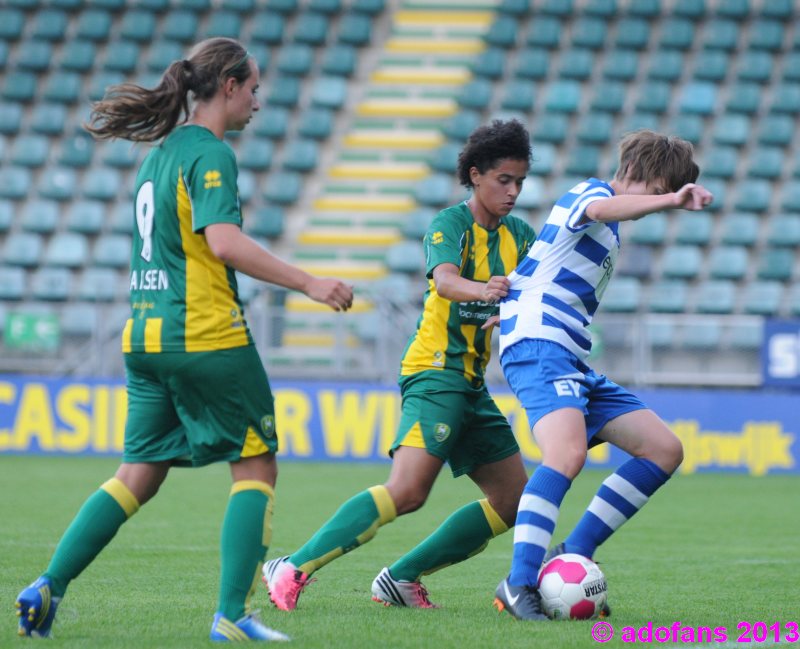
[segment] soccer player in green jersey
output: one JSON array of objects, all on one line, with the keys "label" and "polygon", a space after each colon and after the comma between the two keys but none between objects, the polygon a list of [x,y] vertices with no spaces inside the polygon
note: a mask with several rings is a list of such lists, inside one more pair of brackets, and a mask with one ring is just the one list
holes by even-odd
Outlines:
[{"label": "soccer player in green jersey", "polygon": [[[58,605],[67,588],[113,538],[122,524],[155,495],[173,465],[197,466],[229,461],[233,483],[221,533],[221,574],[218,607],[211,628],[211,640],[286,640],[286,636],[265,626],[249,611],[249,601],[270,541],[277,445],[273,395],[249,331],[237,292],[235,271],[303,293],[339,311],[352,305],[352,288],[336,279],[314,277],[277,258],[242,233],[235,154],[223,140],[225,131],[243,129],[259,106],[256,96],[260,74],[254,58],[235,40],[214,37],[199,43],[185,60],[172,62],[152,91],[130,83],[112,87],[94,107],[87,129],[99,139],[119,138],[155,144],[139,169],[135,190],[130,285],[132,314],[123,331],[122,344],[126,367],[128,406],[123,459],[117,473],[86,501],[62,537],[44,574],[18,595],[19,635],[49,636]],[[195,102],[189,112],[189,94]]]},{"label": "soccer player in green jersey", "polygon": [[428,283],[423,311],[402,358],[400,374],[403,413],[391,452],[393,463],[387,483],[369,488],[351,498],[298,550],[287,557],[274,559],[264,564],[264,575],[273,603],[282,610],[292,610],[313,573],[331,561],[372,539],[380,526],[422,507],[444,462],[448,462],[454,476],[468,474],[486,496],[457,510],[414,549],[380,572],[372,584],[373,599],[389,605],[432,608],[420,576],[471,557],[485,548],[491,538],[513,527],[517,505],[527,477],[511,427],[492,399],[483,380],[490,353],[491,329],[485,325],[498,312],[497,302],[508,294],[507,274],[524,258],[536,235],[527,223],[510,215],[529,169],[531,149],[528,131],[517,121],[495,121],[473,131],[457,162],[460,183],[473,190],[470,199],[439,212],[424,237]]}]

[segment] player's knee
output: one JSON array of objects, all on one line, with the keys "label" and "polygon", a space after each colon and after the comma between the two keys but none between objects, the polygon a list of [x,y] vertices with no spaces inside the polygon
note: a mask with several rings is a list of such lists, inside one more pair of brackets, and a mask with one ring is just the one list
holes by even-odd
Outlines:
[{"label": "player's knee", "polygon": [[663,435],[649,444],[643,456],[653,462],[668,474],[672,474],[682,463],[684,456],[683,445],[679,438],[670,431],[667,434]]},{"label": "player's knee", "polygon": [[392,495],[398,515],[401,515],[413,512],[421,508],[426,502],[428,495],[426,491],[419,489],[408,489],[397,493],[392,493]]}]

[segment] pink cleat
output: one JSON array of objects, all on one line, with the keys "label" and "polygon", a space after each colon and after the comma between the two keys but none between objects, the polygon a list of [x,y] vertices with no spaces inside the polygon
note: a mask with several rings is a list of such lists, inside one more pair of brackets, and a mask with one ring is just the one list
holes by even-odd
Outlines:
[{"label": "pink cleat", "polygon": [[301,592],[308,584],[314,581],[309,575],[301,572],[285,557],[281,557],[266,562],[263,567],[263,580],[268,589],[270,598],[274,605],[281,610],[290,611],[295,609]]}]

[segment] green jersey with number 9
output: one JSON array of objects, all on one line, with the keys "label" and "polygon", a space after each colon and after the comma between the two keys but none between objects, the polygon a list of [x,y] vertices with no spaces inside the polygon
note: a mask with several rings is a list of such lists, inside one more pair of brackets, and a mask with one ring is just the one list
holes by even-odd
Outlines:
[{"label": "green jersey with number 9", "polygon": [[203,234],[204,227],[216,223],[242,224],[237,185],[238,171],[234,151],[205,127],[187,125],[175,129],[147,155],[138,172],[136,183],[134,233],[131,259],[130,292],[132,316],[127,322],[123,333],[122,346],[124,352],[209,351],[253,344],[243,313],[234,272],[212,253]]}]

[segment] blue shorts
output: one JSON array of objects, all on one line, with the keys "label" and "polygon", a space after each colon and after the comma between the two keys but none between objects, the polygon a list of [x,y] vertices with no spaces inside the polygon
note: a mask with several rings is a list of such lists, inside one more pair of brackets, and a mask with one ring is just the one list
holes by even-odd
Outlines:
[{"label": "blue shorts", "polygon": [[523,339],[505,350],[501,358],[501,365],[508,383],[526,411],[531,428],[545,415],[562,408],[576,408],[584,412],[587,432],[587,440],[591,440],[609,421],[620,415],[647,407],[644,403],[627,390],[602,375],[596,373],[573,354],[557,343],[539,339]]}]

